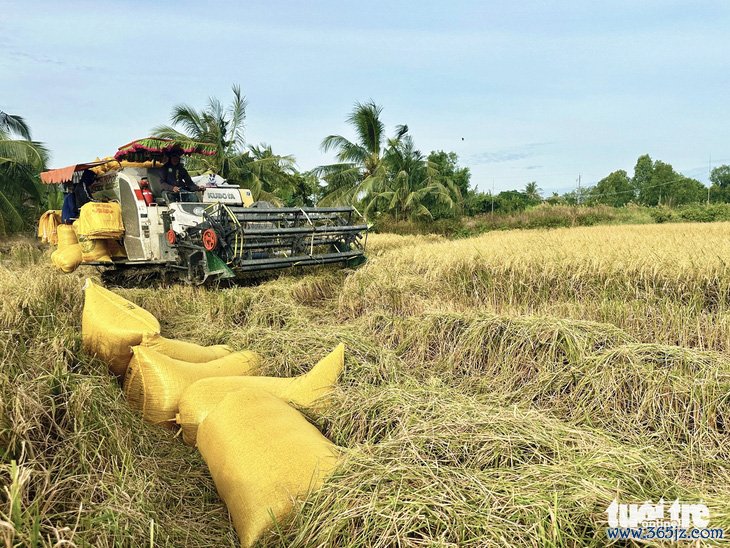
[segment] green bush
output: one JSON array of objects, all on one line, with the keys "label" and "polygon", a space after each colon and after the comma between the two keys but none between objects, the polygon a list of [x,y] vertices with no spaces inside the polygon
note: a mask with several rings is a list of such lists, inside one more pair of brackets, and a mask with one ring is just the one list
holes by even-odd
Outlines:
[{"label": "green bush", "polygon": [[458,238],[471,236],[494,230],[557,228],[577,226],[590,226],[612,224],[636,224],[678,222],[707,222],[730,221],[730,204],[695,204],[671,208],[666,206],[648,207],[629,203],[623,207],[614,207],[606,205],[578,206],[544,202],[527,210],[508,214],[496,212],[457,218],[440,219],[427,222],[396,221],[390,216],[380,216],[375,220],[374,231],[404,235],[435,234]]},{"label": "green bush", "polygon": [[730,204],[713,204],[711,205],[694,205],[681,207],[677,210],[677,214],[681,220],[695,222],[705,222],[730,221]]}]

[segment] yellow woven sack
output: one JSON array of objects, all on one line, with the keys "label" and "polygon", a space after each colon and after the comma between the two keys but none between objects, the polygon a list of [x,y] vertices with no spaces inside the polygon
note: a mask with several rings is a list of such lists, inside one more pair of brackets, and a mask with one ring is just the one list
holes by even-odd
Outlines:
[{"label": "yellow woven sack", "polygon": [[183,393],[179,401],[179,410],[175,421],[181,426],[184,443],[195,446],[198,426],[226,395],[239,391],[244,388],[268,392],[287,402],[300,406],[322,410],[326,408],[327,401],[325,397],[331,393],[344,365],[344,344],[339,344],[336,349],[318,363],[306,374],[292,378],[260,377],[245,376],[208,378],[197,381],[189,386]]},{"label": "yellow woven sack", "polygon": [[80,244],[76,243],[76,244],[65,245],[64,247],[60,247],[51,254],[51,260],[53,265],[64,273],[70,273],[76,270],[82,260],[82,253]]},{"label": "yellow woven sack", "polygon": [[61,223],[61,211],[57,210],[47,210],[41,217],[39,221],[38,230],[37,234],[43,243],[49,243],[52,245],[56,245],[58,241],[57,234],[57,228]]},{"label": "yellow woven sack", "polygon": [[260,366],[261,361],[258,355],[249,351],[236,352],[206,363],[194,363],[173,359],[151,349],[135,345],[124,384],[124,391],[129,403],[130,407],[141,411],[144,419],[153,423],[172,427],[178,408],[179,399],[185,389],[194,382],[204,378],[217,376],[224,377],[251,374]]},{"label": "yellow woven sack", "polygon": [[310,490],[318,489],[338,464],[338,448],[328,440],[299,412],[277,397],[259,390],[245,389],[225,397],[200,425],[198,440],[199,449],[208,466],[219,494],[226,503],[243,548],[249,547],[274,524],[271,515],[279,522],[291,511],[294,499],[306,496]]},{"label": "yellow woven sack", "polygon": [[232,352],[231,348],[226,345],[203,346],[189,342],[169,339],[155,333],[144,334],[141,346],[148,348],[172,358],[193,363],[200,363],[212,361],[230,354]]},{"label": "yellow woven sack", "polygon": [[47,243],[48,239],[46,235],[46,228],[47,216],[50,211],[46,211],[40,218],[38,224],[37,236],[43,243]]},{"label": "yellow woven sack", "polygon": [[79,243],[81,247],[82,255],[82,262],[113,262],[106,246],[106,240],[96,239],[89,239],[85,236],[79,236]]},{"label": "yellow woven sack", "polygon": [[120,238],[124,231],[120,204],[115,202],[89,202],[81,207],[78,222],[78,234],[85,236],[89,239],[97,239]]},{"label": "yellow woven sack", "polygon": [[78,239],[76,233],[74,229],[71,225],[62,224],[57,227],[58,250],[61,250],[67,247],[78,244]]},{"label": "yellow woven sack", "polygon": [[85,288],[85,299],[82,320],[82,339],[84,348],[89,354],[94,354],[107,363],[111,373],[123,378],[132,355],[131,348],[141,342],[144,333],[159,332],[160,325],[153,315],[133,303],[114,293],[87,280]]}]

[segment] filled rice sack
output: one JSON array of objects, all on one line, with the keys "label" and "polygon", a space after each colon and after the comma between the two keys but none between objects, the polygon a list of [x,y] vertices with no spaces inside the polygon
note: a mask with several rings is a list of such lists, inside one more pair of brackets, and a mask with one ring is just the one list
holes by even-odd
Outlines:
[{"label": "filled rice sack", "polygon": [[294,500],[305,496],[312,490],[319,488],[338,463],[338,448],[326,438],[298,411],[279,398],[267,392],[255,389],[245,389],[225,396],[200,425],[198,436],[198,447],[207,464],[219,494],[226,504],[242,546],[249,547],[266,531],[287,516],[293,507]]},{"label": "filled rice sack", "polygon": [[107,262],[111,263],[112,259],[106,245],[106,240],[98,239],[89,239],[88,237],[79,235],[79,243],[81,247],[82,255],[82,262]]},{"label": "filled rice sack", "polygon": [[326,396],[331,394],[344,365],[344,344],[339,344],[330,354],[318,362],[308,373],[292,378],[262,377],[247,376],[207,378],[194,382],[183,392],[179,401],[179,410],[175,420],[181,426],[184,443],[195,446],[198,426],[225,396],[245,388],[268,392],[296,406],[323,410],[328,402]]},{"label": "filled rice sack", "polygon": [[67,247],[78,244],[78,240],[76,232],[72,225],[61,224],[56,227],[56,234],[58,246],[58,250],[62,250]]},{"label": "filled rice sack", "polygon": [[43,243],[48,243],[52,245],[57,245],[58,239],[57,229],[61,222],[61,210],[48,210],[43,214],[39,220],[38,230],[37,235]]},{"label": "filled rice sack", "polygon": [[77,227],[78,234],[84,236],[88,239],[96,239],[121,238],[124,233],[124,230],[120,203],[114,202],[88,202],[81,207]]},{"label": "filled rice sack", "polygon": [[79,243],[66,245],[62,248],[60,247],[51,254],[51,261],[54,266],[65,273],[70,273],[76,270],[82,261],[82,251]]},{"label": "filled rice sack", "polygon": [[206,363],[193,363],[174,359],[148,348],[135,345],[124,383],[124,392],[131,407],[142,412],[143,418],[149,422],[172,427],[178,408],[178,404],[183,391],[194,382],[209,377],[226,377],[255,374],[262,361],[257,353],[246,351],[236,352]]},{"label": "filled rice sack", "polygon": [[169,339],[164,337],[157,333],[151,333],[143,335],[141,346],[148,348],[172,358],[194,363],[199,363],[211,361],[226,356],[232,352],[231,348],[226,345],[203,346],[193,343],[185,341]]},{"label": "filled rice sack", "polygon": [[84,349],[87,353],[95,355],[107,363],[110,372],[123,379],[132,354],[131,348],[141,343],[144,333],[159,333],[160,327],[159,323],[153,315],[135,304],[87,279],[85,287],[85,298],[82,319],[82,340]]}]

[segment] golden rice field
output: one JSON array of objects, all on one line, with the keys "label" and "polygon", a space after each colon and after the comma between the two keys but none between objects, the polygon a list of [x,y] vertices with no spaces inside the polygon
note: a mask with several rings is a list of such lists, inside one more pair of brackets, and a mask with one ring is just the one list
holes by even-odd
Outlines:
[{"label": "golden rice field", "polygon": [[[295,514],[260,541],[259,546],[361,547],[606,546],[606,509],[613,500],[635,503],[659,499],[706,503],[710,511],[710,527],[730,528],[730,223],[593,227],[549,230],[492,232],[472,239],[448,240],[437,237],[370,235],[368,264],[355,271],[320,270],[285,275],[258,285],[219,289],[183,286],[113,289],[159,317],[164,335],[205,344],[226,343],[264,355],[266,374],[289,376],[305,372],[340,341],[346,344],[346,367],[332,410],[308,418],[345,451],[345,460],[324,486],[298,505]],[[48,253],[25,241],[14,241],[0,259],[0,541],[7,546],[237,546],[237,538],[200,455],[166,430],[145,423],[128,408],[118,385],[100,361],[80,351],[83,276],[99,277],[90,268],[66,276],[51,269]]]}]

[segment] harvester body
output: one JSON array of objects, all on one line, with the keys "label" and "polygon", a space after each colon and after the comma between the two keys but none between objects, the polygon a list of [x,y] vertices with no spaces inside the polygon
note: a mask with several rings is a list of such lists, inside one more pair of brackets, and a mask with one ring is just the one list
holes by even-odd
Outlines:
[{"label": "harvester body", "polygon": [[[229,184],[206,188],[202,192],[171,194],[163,191],[160,184],[161,169],[157,168],[127,167],[98,177],[91,197],[95,200],[120,202],[125,233],[122,241],[127,257],[96,265],[123,274],[138,271],[157,271],[195,283],[202,283],[208,280],[237,277],[290,267],[336,263],[353,266],[363,262],[368,227],[354,207],[276,207],[266,202],[254,202],[250,191]],[[150,188],[152,197],[143,195],[143,190]]]},{"label": "harvester body", "polygon": [[[354,207],[276,207],[267,202],[255,202],[250,191],[228,183],[219,176],[209,172],[193,179],[200,191],[172,193],[163,189],[163,166],[171,156],[190,155],[212,156],[215,148],[208,143],[178,142],[168,139],[149,137],[121,146],[114,157],[43,172],[40,179],[44,184],[61,184],[72,198],[82,185],[91,202],[116,202],[120,204],[122,226],[121,253],[110,254],[98,262],[81,258],[82,263],[101,267],[103,275],[116,278],[137,278],[148,275],[182,279],[194,283],[237,277],[243,278],[259,273],[291,267],[339,263],[353,267],[364,262],[368,226]],[[71,271],[75,266],[69,263],[64,266],[64,271]],[[77,204],[80,209],[80,217],[84,216],[84,208]]]}]

